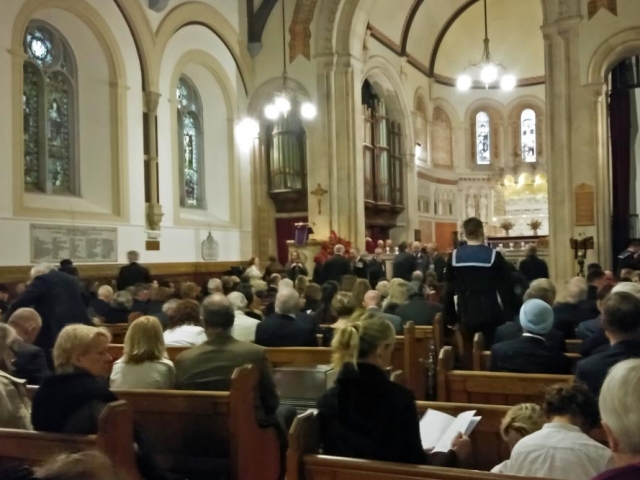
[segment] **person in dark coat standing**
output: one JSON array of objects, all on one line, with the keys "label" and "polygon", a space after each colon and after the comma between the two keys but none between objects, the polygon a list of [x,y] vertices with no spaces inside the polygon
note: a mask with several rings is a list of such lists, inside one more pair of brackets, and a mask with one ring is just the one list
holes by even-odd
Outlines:
[{"label": "person in dark coat standing", "polygon": [[374,257],[370,259],[368,268],[369,276],[369,281],[374,290],[379,281],[385,280],[387,279],[386,268],[385,262],[382,256],[383,252],[382,248],[376,248],[374,252]]},{"label": "person in dark coat standing", "polygon": [[519,373],[554,374],[571,374],[571,363],[568,357],[559,349],[548,345],[545,337],[553,327],[553,309],[545,301],[538,299],[532,299],[525,302],[520,311],[520,323],[524,333],[517,339],[494,344],[491,350],[491,371]]},{"label": "person in dark coat standing", "polygon": [[531,282],[539,278],[549,278],[549,274],[548,267],[545,261],[541,259],[537,256],[537,248],[534,244],[530,244],[526,247],[525,258],[519,263],[519,270],[529,282]]},{"label": "person in dark coat standing", "polygon": [[351,265],[348,259],[344,257],[345,247],[339,244],[334,246],[334,255],[325,262],[323,266],[323,283],[329,281],[334,281],[341,285],[343,276],[351,274]]},{"label": "person in dark coat standing", "polygon": [[417,270],[417,260],[416,256],[406,251],[407,249],[407,242],[401,242],[398,246],[399,253],[396,256],[393,262],[393,278],[400,278],[410,283],[412,274]]},{"label": "person in dark coat standing", "polygon": [[367,261],[360,254],[359,250],[355,248],[351,249],[350,253],[352,260],[352,270],[353,274],[358,278],[365,279],[369,279],[369,265]]},{"label": "person in dark coat standing", "polygon": [[511,275],[507,262],[499,252],[484,244],[484,230],[482,221],[474,216],[462,223],[467,243],[454,250],[447,264],[445,279],[447,286],[444,301],[444,320],[449,325],[460,329],[465,347],[464,352],[465,366],[470,367],[473,337],[478,331],[483,333],[487,348],[492,345],[496,329],[514,315],[513,309],[514,293],[511,283]]},{"label": "person in dark coat standing", "polygon": [[436,243],[428,244],[427,250],[430,257],[430,261],[436,275],[438,283],[443,283],[444,281],[447,262],[446,258],[439,252]]},{"label": "person in dark coat standing", "polygon": [[12,305],[8,313],[9,317],[20,308],[31,307],[42,317],[42,328],[36,339],[34,344],[44,350],[50,367],[52,368],[52,360],[51,353],[59,333],[66,325],[78,323],[85,324],[91,324],[83,300],[80,286],[76,277],[57,271],[52,264],[38,264],[31,271],[32,280],[24,292]]},{"label": "person in dark coat standing", "polygon": [[599,395],[606,376],[611,367],[624,360],[640,357],[640,299],[633,294],[623,291],[614,292],[603,302],[602,324],[611,346],[603,352],[596,354],[578,362],[575,373],[576,379],[586,384],[595,396]]},{"label": "person in dark coat standing", "polygon": [[430,259],[425,250],[424,252],[421,242],[415,241],[412,245],[412,252],[416,259],[416,270],[422,273],[423,277],[429,269],[430,265]]},{"label": "person in dark coat standing", "polygon": [[139,253],[135,251],[129,251],[127,254],[129,265],[122,267],[120,270],[117,281],[117,290],[124,290],[129,287],[142,283],[151,284],[152,282],[149,270],[138,263],[139,257]]}]

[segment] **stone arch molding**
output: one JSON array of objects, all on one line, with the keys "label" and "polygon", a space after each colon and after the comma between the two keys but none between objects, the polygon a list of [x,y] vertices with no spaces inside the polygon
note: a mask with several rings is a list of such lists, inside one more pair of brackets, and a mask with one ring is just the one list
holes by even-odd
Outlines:
[{"label": "stone arch molding", "polygon": [[14,214],[63,219],[103,221],[122,221],[128,218],[126,183],[128,162],[127,157],[127,70],[119,43],[110,27],[102,15],[86,0],[26,0],[16,15],[11,32],[12,78],[12,113],[13,125],[22,125],[23,119],[22,91],[23,85],[23,64],[26,57],[23,50],[23,37],[30,21],[37,17],[39,12],[45,10],[59,10],[69,13],[80,22],[87,26],[100,46],[107,61],[107,68],[110,91],[109,100],[110,147],[112,152],[111,173],[111,206],[109,212],[97,212],[92,210],[82,197],[70,197],[67,210],[60,207],[60,198],[56,198],[50,209],[25,203],[25,193],[23,176],[24,166],[24,147],[21,135],[13,135],[13,154],[14,158],[13,181],[13,196]]},{"label": "stone arch molding", "polygon": [[625,58],[640,53],[640,27],[633,27],[614,34],[601,43],[592,56],[588,66],[587,75],[587,80],[588,84],[597,85],[604,84],[609,73],[617,64]]},{"label": "stone arch molding", "polygon": [[[225,69],[215,57],[206,51],[195,49],[183,53],[172,68],[169,84],[170,97],[167,101],[172,105],[170,122],[172,139],[177,138],[178,132],[177,118],[174,113],[177,102],[174,85],[178,83],[180,77],[189,65],[196,65],[205,69],[217,83],[223,95],[227,117],[227,136],[226,140],[228,151],[227,158],[219,158],[218,160],[228,165],[229,198],[233,199],[229,222],[214,218],[215,229],[238,229],[240,216],[240,204],[238,197],[239,160],[236,153],[232,124],[237,115],[237,104],[234,100],[236,95],[236,90]],[[173,220],[175,225],[205,228],[210,227],[212,223],[210,217],[206,220],[198,219],[184,219],[181,215],[179,175],[172,174],[173,196]],[[180,167],[177,143],[172,142],[173,147],[171,168],[173,173]],[[205,176],[217,171],[214,165],[205,165]],[[205,192],[210,199],[215,192]],[[209,215],[215,217],[208,207]]]},{"label": "stone arch molding", "polygon": [[390,107],[392,112],[397,114],[397,118],[402,119],[404,150],[402,153],[407,153],[413,148],[415,135],[413,122],[410,121],[413,108],[409,105],[404,92],[404,87],[399,76],[388,61],[382,57],[378,56],[372,56],[363,69],[362,80],[368,79],[373,85],[383,89],[384,97],[387,102],[391,100],[387,106]]}]

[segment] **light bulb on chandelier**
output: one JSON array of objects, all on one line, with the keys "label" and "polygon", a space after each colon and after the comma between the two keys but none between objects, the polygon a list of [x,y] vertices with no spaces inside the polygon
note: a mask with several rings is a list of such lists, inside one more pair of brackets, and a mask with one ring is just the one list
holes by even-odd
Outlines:
[{"label": "light bulb on chandelier", "polygon": [[305,119],[310,120],[315,118],[317,114],[317,110],[315,106],[315,105],[308,101],[301,104],[300,108],[300,112],[301,116]]},{"label": "light bulb on chandelier", "polygon": [[488,85],[492,83],[497,80],[498,76],[498,69],[495,64],[489,63],[482,67],[480,74],[480,78],[485,85]]},{"label": "light bulb on chandelier", "polygon": [[464,74],[459,76],[457,80],[456,85],[459,90],[465,91],[470,89],[472,85],[472,78],[468,75]]},{"label": "light bulb on chandelier", "polygon": [[291,104],[290,102],[286,97],[282,96],[277,96],[274,101],[274,104],[280,114],[286,115],[289,112],[291,108]]},{"label": "light bulb on chandelier", "polygon": [[276,120],[278,117],[280,112],[279,111],[278,107],[274,104],[268,104],[264,109],[264,114],[267,119],[272,120]]},{"label": "light bulb on chandelier", "polygon": [[515,76],[509,74],[502,76],[500,83],[501,89],[505,91],[510,91],[512,90],[516,87],[517,83]]}]

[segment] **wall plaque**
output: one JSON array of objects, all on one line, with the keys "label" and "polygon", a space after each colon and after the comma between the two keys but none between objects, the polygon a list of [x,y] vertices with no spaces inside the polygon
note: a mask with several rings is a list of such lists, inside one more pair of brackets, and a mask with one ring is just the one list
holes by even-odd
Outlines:
[{"label": "wall plaque", "polygon": [[202,241],[201,245],[201,249],[202,259],[205,261],[217,261],[219,254],[219,245],[210,232],[209,233],[205,240]]},{"label": "wall plaque", "polygon": [[77,263],[117,262],[117,228],[113,227],[31,224],[30,233],[31,263],[47,262],[56,263],[65,258],[71,259]]},{"label": "wall plaque", "polygon": [[575,226],[591,226],[595,225],[595,194],[593,185],[583,183],[576,186],[574,190],[575,214]]}]

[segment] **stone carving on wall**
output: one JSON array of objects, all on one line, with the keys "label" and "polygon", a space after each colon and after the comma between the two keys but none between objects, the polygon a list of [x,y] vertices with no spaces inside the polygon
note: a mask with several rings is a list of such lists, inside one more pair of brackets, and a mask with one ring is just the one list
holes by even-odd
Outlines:
[{"label": "stone carving on wall", "polygon": [[489,218],[488,203],[487,194],[483,193],[480,198],[479,203],[479,211],[480,219],[484,222],[488,222]]},{"label": "stone carving on wall", "polygon": [[477,216],[476,215],[476,198],[475,194],[468,194],[467,196],[466,211],[466,217],[468,218]]},{"label": "stone carving on wall", "polygon": [[291,64],[299,55],[303,55],[307,60],[311,60],[311,47],[310,49],[311,33],[310,26],[313,19],[316,8],[317,0],[298,0],[295,6],[292,20],[289,29],[290,36],[289,45],[289,60]]},{"label": "stone carving on wall", "polygon": [[435,166],[453,168],[452,127],[450,117],[441,107],[436,107],[433,112],[431,157]]}]

